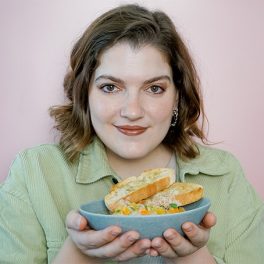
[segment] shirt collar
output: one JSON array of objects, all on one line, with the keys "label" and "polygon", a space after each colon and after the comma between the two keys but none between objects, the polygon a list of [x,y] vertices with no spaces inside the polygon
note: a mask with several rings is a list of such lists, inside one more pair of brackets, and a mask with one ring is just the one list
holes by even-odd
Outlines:
[{"label": "shirt collar", "polygon": [[104,177],[111,176],[118,178],[117,176],[110,166],[108,161],[103,143],[96,137],[94,137],[91,143],[86,146],[84,150],[80,154],[78,168],[76,179],[76,183],[91,183],[99,180]]},{"label": "shirt collar", "polygon": [[225,174],[229,172],[228,162],[225,162],[227,156],[225,151],[218,150],[211,148],[206,147],[199,144],[197,144],[200,153],[197,157],[193,159],[183,160],[177,156],[176,159],[178,170],[177,170],[180,180],[184,183],[186,174],[192,175],[196,175],[200,173],[205,174],[209,176],[220,176]]},{"label": "shirt collar", "polygon": [[[109,165],[107,157],[103,143],[95,136],[92,141],[80,154],[78,169],[76,177],[76,183],[92,183],[99,180],[104,177],[111,176],[119,179],[119,178]],[[196,158],[192,159],[184,160],[180,158],[176,155],[177,169],[177,174],[180,180],[184,183],[186,174],[192,175],[196,175],[202,173],[211,176],[220,176],[225,174],[229,172],[228,164],[225,162],[226,156],[226,152],[219,150],[213,152],[213,148],[209,148],[198,144],[198,148],[200,153]]]}]

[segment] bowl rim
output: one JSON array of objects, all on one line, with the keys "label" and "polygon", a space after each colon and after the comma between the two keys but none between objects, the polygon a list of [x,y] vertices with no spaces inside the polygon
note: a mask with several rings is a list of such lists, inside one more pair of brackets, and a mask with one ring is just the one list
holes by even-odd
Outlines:
[{"label": "bowl rim", "polygon": [[[80,206],[79,211],[84,214],[89,214],[90,216],[106,218],[108,219],[110,218],[115,219],[119,219],[121,218],[126,219],[130,218],[129,219],[133,218],[138,219],[145,218],[143,219],[150,218],[155,218],[157,217],[162,218],[172,216],[183,215],[187,215],[196,211],[198,211],[204,208],[209,206],[210,208],[211,203],[210,199],[208,197],[204,197],[199,200],[193,203],[204,201],[204,204],[196,208],[179,213],[172,213],[156,215],[128,215],[130,216],[124,215],[119,215],[107,214],[95,213],[87,211],[83,209],[82,208],[86,205],[97,202],[103,202],[103,199],[97,200],[90,202],[87,203]],[[188,206],[192,204],[189,204],[185,206]]]}]

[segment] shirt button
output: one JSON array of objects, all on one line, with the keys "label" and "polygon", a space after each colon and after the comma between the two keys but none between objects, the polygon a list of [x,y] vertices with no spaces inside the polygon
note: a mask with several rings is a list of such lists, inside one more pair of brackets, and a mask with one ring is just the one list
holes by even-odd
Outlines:
[{"label": "shirt button", "polygon": [[117,182],[119,181],[115,178],[112,178],[112,182],[115,184],[119,183]]}]

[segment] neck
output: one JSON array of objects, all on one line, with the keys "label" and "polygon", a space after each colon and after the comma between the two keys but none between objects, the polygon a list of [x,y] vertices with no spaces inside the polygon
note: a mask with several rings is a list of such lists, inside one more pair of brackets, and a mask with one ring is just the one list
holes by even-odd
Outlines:
[{"label": "neck", "polygon": [[165,146],[164,145],[160,145],[146,156],[141,158],[135,159],[125,159],[119,156],[112,152],[108,149],[106,151],[109,163],[112,168],[117,174],[120,178],[124,179],[128,177],[140,175],[144,170],[153,168],[166,167],[170,160],[173,153],[173,151]]}]

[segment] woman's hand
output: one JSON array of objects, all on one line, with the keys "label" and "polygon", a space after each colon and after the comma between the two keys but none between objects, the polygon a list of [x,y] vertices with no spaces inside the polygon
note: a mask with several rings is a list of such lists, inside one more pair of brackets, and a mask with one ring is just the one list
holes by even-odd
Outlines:
[{"label": "woman's hand", "polygon": [[[184,263],[200,263],[196,261],[200,258],[197,256],[199,252],[204,255],[206,251],[209,259],[213,261],[201,262],[202,263],[215,263],[212,256],[210,256],[209,251],[205,247],[209,238],[210,230],[216,223],[216,216],[212,213],[207,213],[203,219],[200,225],[196,225],[190,222],[183,223],[182,229],[187,237],[187,239],[180,235],[177,231],[173,229],[169,229],[164,232],[164,238],[158,237],[153,239],[151,245],[151,249],[147,250],[147,254],[154,256],[160,255],[166,258],[168,262],[172,263],[177,261],[177,263],[181,263],[180,260],[184,258]],[[196,262],[187,262],[187,258],[189,261],[192,257],[192,255],[195,256]]]},{"label": "woman's hand", "polygon": [[136,231],[131,231],[121,234],[121,229],[116,226],[111,226],[103,230],[97,231],[91,229],[88,224],[87,220],[78,213],[72,210],[67,216],[66,222],[66,226],[69,236],[81,253],[94,258],[112,259],[118,261],[123,261],[140,256],[145,255],[146,250],[150,248],[151,244],[151,240],[145,239],[139,240],[139,235]]}]

